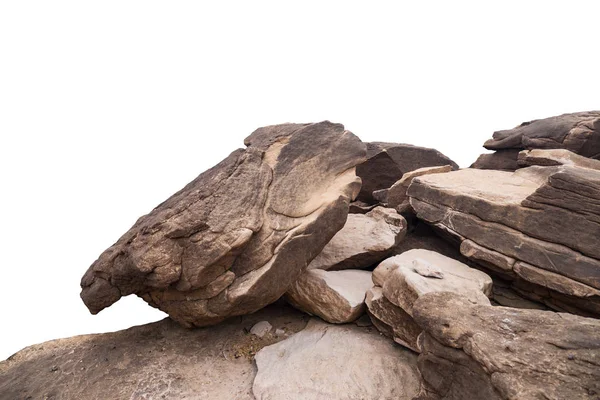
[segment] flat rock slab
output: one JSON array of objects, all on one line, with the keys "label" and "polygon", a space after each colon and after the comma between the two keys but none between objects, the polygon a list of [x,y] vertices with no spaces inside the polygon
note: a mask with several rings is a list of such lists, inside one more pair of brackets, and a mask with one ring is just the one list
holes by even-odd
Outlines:
[{"label": "flat rock slab", "polygon": [[406,144],[375,142],[367,143],[367,161],[357,167],[357,174],[362,180],[362,186],[358,198],[358,200],[371,204],[377,201],[373,196],[373,192],[382,189],[388,188],[401,179],[404,173],[425,167],[445,165],[451,165],[453,169],[458,169],[457,164],[447,157],[435,149],[414,146]]},{"label": "flat rock slab", "polygon": [[473,304],[461,296],[449,292],[427,294],[415,302],[413,310],[415,320],[426,332],[419,339],[421,354],[419,358],[419,368],[424,380],[423,389],[419,399],[445,399],[449,400],[480,399],[597,399],[600,395],[600,320],[547,311],[494,307]]},{"label": "flat rock slab", "polygon": [[228,317],[254,312],[278,299],[306,266],[345,224],[350,200],[358,194],[360,182],[355,173],[355,166],[365,160],[366,145],[341,125],[325,122],[313,124],[286,124],[260,128],[245,139],[246,149],[238,149],[215,167],[203,173],[185,187],[137,221],[135,225],[93,263],[81,281],[83,301],[93,314],[109,306],[125,295],[136,294],[185,326],[203,326],[217,323]]},{"label": "flat rock slab", "polygon": [[307,269],[315,269],[332,270],[368,268],[387,257],[396,245],[400,243],[405,236],[407,225],[406,220],[392,208],[376,207],[365,214],[349,214],[344,227],[339,231],[335,235],[318,256],[309,264]]},{"label": "flat rock slab", "polygon": [[399,212],[412,211],[409,202],[409,198],[407,195],[407,190],[413,179],[419,176],[449,172],[453,169],[451,165],[444,165],[442,166],[437,166],[420,168],[416,170],[405,173],[400,180],[395,183],[388,189],[386,198],[387,206],[395,209]]},{"label": "flat rock slab", "polygon": [[525,150],[518,153],[518,162],[519,166],[524,167],[537,165],[540,166],[547,166],[568,165],[578,167],[600,170],[600,160],[593,159],[582,156],[565,149],[535,149],[531,150]]},{"label": "flat rock slab", "polygon": [[300,398],[304,400],[347,400],[370,399],[392,400],[412,399],[419,391],[420,385],[415,354],[396,345],[371,328],[361,328],[352,324],[340,326],[327,324],[315,319],[304,330],[284,341],[264,348],[255,356],[258,370],[253,387],[253,392],[257,400],[296,400]]},{"label": "flat rock slab", "polygon": [[365,294],[373,285],[370,271],[354,270],[331,271],[317,270],[309,270],[300,277],[288,290],[286,294],[286,299],[297,308],[312,315],[318,316],[331,323],[349,323],[360,317],[365,311]]},{"label": "flat rock slab", "polygon": [[[284,339],[305,327],[308,318],[284,303],[277,303],[255,314],[236,318],[211,328],[186,329],[168,319],[162,321],[117,332],[82,336],[55,340],[26,348],[0,363],[0,399],[51,399],[56,400],[89,399],[188,399],[205,400],[226,399],[247,400],[254,399],[251,389],[255,374],[253,355],[263,347]],[[278,336],[271,332],[259,338],[246,331],[260,321],[267,321],[285,334]]]}]

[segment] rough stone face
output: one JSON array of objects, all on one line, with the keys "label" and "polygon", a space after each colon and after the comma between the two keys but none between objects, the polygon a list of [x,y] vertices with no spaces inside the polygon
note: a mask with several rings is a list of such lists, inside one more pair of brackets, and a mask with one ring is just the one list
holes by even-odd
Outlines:
[{"label": "rough stone face", "polygon": [[525,150],[518,153],[518,163],[520,167],[535,166],[533,165],[544,166],[550,166],[567,165],[591,169],[600,170],[600,160],[591,159],[577,154],[565,149],[536,149],[532,150]]},{"label": "rough stone face", "polygon": [[286,294],[286,299],[297,308],[310,314],[318,316],[331,323],[349,323],[360,317],[365,311],[365,293],[373,286],[370,271],[354,270],[329,271],[314,269],[303,273],[297,281],[291,285]]},{"label": "rough stone face", "polygon": [[407,225],[406,220],[393,209],[377,207],[365,214],[349,214],[344,226],[331,240],[317,257],[308,265],[308,269],[338,270],[345,269],[358,269],[370,267],[387,257],[404,237]]},{"label": "rough stone face", "polygon": [[396,182],[401,179],[404,173],[425,167],[445,165],[451,165],[453,169],[458,169],[458,165],[441,153],[434,149],[419,147],[406,144],[375,142],[367,143],[367,161],[359,165],[356,170],[357,175],[362,179],[362,186],[357,199],[368,204],[372,204],[376,201],[373,197],[374,191],[391,187]]},{"label": "rough stone face", "polygon": [[175,320],[187,326],[214,324],[228,317],[254,312],[280,297],[306,266],[345,223],[350,200],[358,193],[360,181],[355,174],[355,166],[365,160],[365,146],[358,138],[338,124],[324,122],[315,124],[285,124],[258,129],[245,140],[246,149],[233,152],[228,158],[199,176],[180,191],[138,220],[136,224],[94,262],[82,279],[82,299],[93,314],[116,302],[121,296],[136,294],[167,313]]},{"label": "rough stone face", "polygon": [[445,165],[443,166],[437,166],[421,168],[405,173],[400,180],[393,184],[387,191],[387,195],[385,198],[388,207],[396,209],[399,213],[412,211],[409,202],[409,198],[406,194],[409,186],[414,178],[425,175],[448,172],[452,170],[452,165]]},{"label": "rough stone face", "polygon": [[268,320],[275,328],[283,329],[288,336],[306,327],[307,317],[284,303],[269,306],[255,314],[229,320],[217,326],[192,330],[183,328],[169,319],[112,333],[79,336],[51,341],[24,349],[0,364],[0,399],[54,399],[58,400],[83,399],[184,399],[207,400],[224,399],[253,400],[252,386],[256,371],[252,356],[262,348],[282,340],[284,336],[279,337],[270,332],[260,338],[245,332],[245,328],[250,327],[262,320]]},{"label": "rough stone face", "polygon": [[367,293],[366,302],[369,314],[372,318],[374,325],[384,334],[391,337],[398,343],[413,350],[418,352],[417,339],[421,330],[412,318],[414,301],[429,292],[447,291],[458,293],[474,303],[490,305],[489,297],[492,293],[492,281],[489,276],[458,261],[435,252],[423,249],[414,249],[385,260],[373,271],[372,279],[375,286]]},{"label": "rough stone face", "polygon": [[513,129],[494,132],[493,138],[485,142],[484,147],[491,150],[512,149],[566,149],[585,157],[594,158],[600,157],[600,111],[591,111],[560,115],[548,118],[525,122]]},{"label": "rough stone face", "polygon": [[[532,167],[520,169],[514,173],[471,169],[416,178],[409,189],[412,205],[420,218],[447,232],[455,232],[454,237],[462,241],[461,252],[481,265],[502,273],[505,278],[514,279],[516,288],[525,281],[551,290],[544,293],[525,290],[519,291],[558,310],[578,311],[584,315],[600,315],[600,299],[594,290],[600,289],[600,250],[597,239],[600,234],[600,171],[566,165],[550,167]],[[529,267],[514,271],[518,261],[542,270],[534,274]]]},{"label": "rough stone face", "polygon": [[258,400],[297,400],[300,393],[303,400],[340,399],[371,399],[392,400],[412,399],[419,391],[420,385],[418,373],[416,369],[416,355],[395,345],[387,339],[382,337],[371,328],[360,328],[353,324],[343,325],[331,325],[312,319],[306,329],[284,341],[262,349],[255,357],[258,370],[253,387],[254,396]]},{"label": "rough stone face", "polygon": [[525,310],[474,304],[454,293],[437,293],[426,294],[414,303],[413,312],[415,320],[424,330],[418,341],[421,351],[419,358],[419,369],[424,381],[419,399],[444,399],[448,400],[481,399],[591,399],[600,396],[600,321],[566,314],[535,310]]},{"label": "rough stone face", "polygon": [[471,168],[482,169],[502,170],[509,171],[514,171],[519,168],[518,157],[520,149],[507,149],[503,150],[499,150],[493,153],[481,154],[475,162],[471,166]]}]

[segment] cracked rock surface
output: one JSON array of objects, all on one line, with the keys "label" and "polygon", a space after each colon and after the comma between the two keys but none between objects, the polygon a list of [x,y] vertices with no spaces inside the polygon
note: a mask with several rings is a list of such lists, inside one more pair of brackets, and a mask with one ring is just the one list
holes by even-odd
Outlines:
[{"label": "cracked rock surface", "polygon": [[429,293],[416,301],[413,310],[414,319],[425,331],[419,338],[420,354],[418,364],[424,382],[419,399],[444,400],[485,399],[597,399],[600,395],[600,321],[552,311],[528,310],[473,304],[463,297],[452,293]]},{"label": "cracked rock surface", "polygon": [[134,226],[96,260],[81,279],[81,298],[92,313],[97,313],[123,296],[135,294],[169,314],[172,319],[186,326],[203,326],[217,323],[231,316],[251,313],[278,299],[301,272],[343,226],[346,220],[349,202],[358,194],[360,182],[355,173],[355,166],[365,160],[365,145],[342,125],[326,122],[312,124],[286,124],[260,128],[244,140],[247,148],[237,150],[216,166],[200,175],[185,187],[137,221]]}]

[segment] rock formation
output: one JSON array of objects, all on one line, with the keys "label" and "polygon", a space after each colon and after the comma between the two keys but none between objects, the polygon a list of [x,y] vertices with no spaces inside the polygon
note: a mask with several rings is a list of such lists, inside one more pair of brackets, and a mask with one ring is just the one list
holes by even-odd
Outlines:
[{"label": "rock formation", "polygon": [[471,399],[507,400],[512,399],[596,399],[600,394],[600,320],[552,312],[487,306],[473,303],[455,293],[438,292],[425,295],[416,301],[413,307],[414,319],[425,331],[419,338],[420,355],[418,363],[423,382],[421,394],[418,399],[460,400]]},{"label": "rock formation", "polygon": [[531,166],[512,173],[508,172],[470,169],[416,178],[409,189],[410,200],[419,217],[454,236],[461,243],[461,252],[466,256],[514,281],[514,287],[521,293],[560,311],[567,310],[588,315],[600,315],[600,251],[597,238],[600,233],[600,210],[597,205],[600,198],[600,171],[566,165],[550,167]]},{"label": "rock formation", "polygon": [[518,168],[517,159],[519,150],[546,149],[565,149],[589,158],[600,159],[600,111],[592,111],[560,115],[553,117],[525,122],[513,129],[494,132],[493,138],[485,142],[484,147],[490,150],[495,150],[495,153],[482,155],[472,166],[472,168],[506,170],[514,170]]},{"label": "rock formation", "polygon": [[365,147],[358,138],[338,124],[324,122],[316,124],[285,124],[258,129],[245,140],[246,149],[233,152],[228,158],[199,176],[184,188],[137,221],[135,225],[94,262],[82,279],[82,298],[92,313],[96,313],[126,295],[137,294],[152,305],[166,312],[175,320],[187,326],[202,326],[217,323],[230,316],[251,313],[278,299],[306,266],[345,223],[349,203],[358,193],[360,181],[355,174],[355,166],[364,160]]}]

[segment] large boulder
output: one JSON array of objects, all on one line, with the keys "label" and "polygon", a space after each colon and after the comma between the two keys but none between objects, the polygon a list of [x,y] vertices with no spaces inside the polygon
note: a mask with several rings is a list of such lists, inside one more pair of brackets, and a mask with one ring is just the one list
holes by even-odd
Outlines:
[{"label": "large boulder", "polygon": [[586,318],[540,310],[523,310],[474,304],[458,294],[446,292],[437,292],[425,295],[415,302],[413,309],[414,319],[425,331],[419,338],[420,355],[418,362],[423,384],[419,399],[457,400],[472,399],[596,399],[600,394],[600,320]]},{"label": "large boulder", "polygon": [[278,299],[345,223],[349,204],[359,191],[360,179],[356,177],[355,166],[365,160],[365,144],[339,124],[323,122],[315,124],[288,124],[259,128],[245,140],[247,148],[234,151],[228,158],[199,176],[185,187],[137,221],[134,226],[96,260],[83,277],[81,298],[93,314],[117,301],[121,296],[136,294],[167,313],[175,320],[187,326],[202,326],[216,323],[230,316],[251,313]]},{"label": "large boulder", "polygon": [[577,311],[585,315],[600,315],[600,249],[597,239],[600,235],[600,171],[568,165],[548,167],[534,166],[510,172],[470,169],[416,178],[408,189],[410,201],[419,218],[448,233],[461,243],[462,253],[481,265],[498,271],[506,278],[514,280],[514,286],[519,292],[560,311]]},{"label": "large boulder", "polygon": [[[255,353],[264,347],[278,342],[303,329],[309,318],[283,303],[277,303],[251,315],[229,320],[215,327],[195,329],[185,329],[169,319],[116,332],[81,336],[55,340],[27,347],[0,364],[0,399],[54,399],[58,400],[85,399],[184,399],[207,400],[222,399],[253,400],[252,386],[256,371],[253,359]],[[257,337],[247,331],[259,321],[269,321],[275,329],[262,337]]]},{"label": "large boulder", "polygon": [[253,387],[254,396],[258,400],[315,400],[328,399],[332,400],[369,399],[394,400],[412,399],[420,390],[420,380],[416,367],[416,355],[395,345],[369,328],[361,328],[352,324],[340,326],[327,324],[316,320],[311,320],[305,329],[286,340],[260,350],[256,356],[257,372]]},{"label": "large boulder", "polygon": [[365,294],[373,286],[370,271],[356,270],[328,271],[317,269],[312,269],[303,273],[297,281],[292,284],[286,293],[286,299],[297,308],[312,315],[318,316],[331,323],[346,323],[354,321],[365,312]]},{"label": "large boulder", "polygon": [[404,144],[377,142],[367,143],[367,161],[359,165],[356,170],[357,174],[362,180],[362,186],[357,199],[369,205],[378,201],[372,196],[374,191],[391,187],[394,183],[401,179],[403,175],[407,172],[426,167],[447,165],[451,165],[453,169],[458,169],[457,164],[447,157],[435,149],[421,147]]},{"label": "large boulder", "polygon": [[471,168],[507,170],[514,171],[519,167],[518,160],[518,154],[519,150],[546,149],[565,149],[586,157],[596,159],[600,158],[600,111],[592,111],[567,114],[526,122],[512,129],[494,132],[493,137],[485,142],[484,148],[497,151],[493,154],[482,154]]}]

